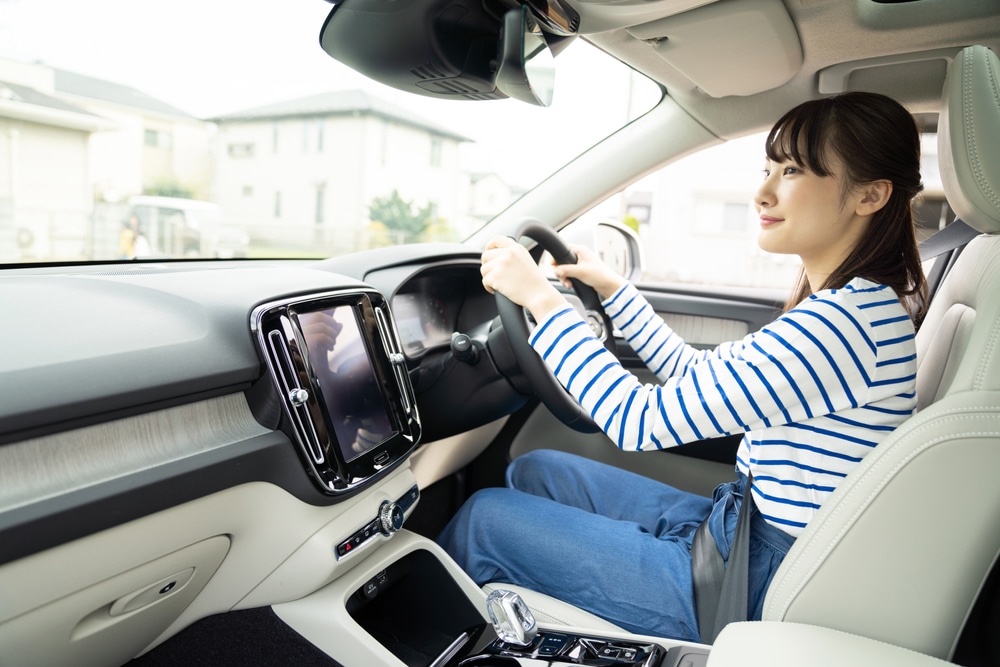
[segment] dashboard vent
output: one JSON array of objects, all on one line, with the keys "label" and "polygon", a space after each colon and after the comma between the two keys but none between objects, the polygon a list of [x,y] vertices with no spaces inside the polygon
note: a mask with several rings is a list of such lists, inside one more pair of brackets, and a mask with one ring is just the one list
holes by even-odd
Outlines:
[{"label": "dashboard vent", "polygon": [[407,371],[405,363],[405,357],[397,344],[397,339],[390,328],[389,319],[381,307],[374,308],[375,317],[382,342],[388,352],[390,360],[400,392],[405,412],[408,416],[413,417],[414,411],[415,399],[410,393],[410,384],[407,379]]},{"label": "dashboard vent", "polygon": [[308,391],[300,385],[294,372],[290,354],[283,336],[277,331],[272,331],[268,336],[268,341],[275,364],[276,375],[295,422],[296,429],[310,457],[314,463],[320,464],[324,463],[325,459],[313,421],[309,416],[307,403]]}]

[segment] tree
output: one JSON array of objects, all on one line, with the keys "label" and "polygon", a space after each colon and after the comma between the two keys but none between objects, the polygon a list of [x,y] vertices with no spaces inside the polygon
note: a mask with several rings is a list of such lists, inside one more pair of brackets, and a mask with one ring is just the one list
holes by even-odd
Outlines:
[{"label": "tree", "polygon": [[401,233],[405,235],[406,240],[414,240],[419,238],[424,232],[430,222],[433,206],[429,205],[422,208],[415,208],[412,202],[404,200],[399,194],[395,188],[388,197],[375,197],[369,206],[369,220],[383,224],[391,232]]},{"label": "tree", "polygon": [[145,186],[142,193],[148,195],[172,197],[194,199],[195,195],[194,189],[190,187],[173,180],[162,180]]}]

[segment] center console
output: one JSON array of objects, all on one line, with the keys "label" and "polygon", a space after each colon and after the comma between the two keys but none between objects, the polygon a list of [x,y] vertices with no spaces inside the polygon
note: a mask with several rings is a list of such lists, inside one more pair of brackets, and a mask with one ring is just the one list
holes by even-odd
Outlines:
[{"label": "center console", "polygon": [[663,639],[636,636],[625,632],[592,631],[582,628],[544,624],[527,646],[516,646],[499,638],[487,614],[486,594],[433,542],[403,528],[347,572],[309,596],[272,607],[279,617],[295,630],[346,667],[567,667],[575,665],[594,667],[705,667],[708,647]]},{"label": "center console", "polygon": [[272,379],[266,401],[293,443],[315,487],[339,507],[335,519],[316,532],[240,603],[247,607],[266,604],[290,627],[346,667],[540,667],[544,665],[576,665],[594,667],[698,667],[706,654],[696,647],[619,632],[594,631],[561,625],[537,627],[522,600],[519,604],[532,631],[512,638],[487,610],[487,596],[437,544],[402,527],[421,496],[407,458],[420,437],[420,422],[397,331],[384,298],[376,291],[362,288],[296,297],[261,305],[251,315],[251,327]]}]

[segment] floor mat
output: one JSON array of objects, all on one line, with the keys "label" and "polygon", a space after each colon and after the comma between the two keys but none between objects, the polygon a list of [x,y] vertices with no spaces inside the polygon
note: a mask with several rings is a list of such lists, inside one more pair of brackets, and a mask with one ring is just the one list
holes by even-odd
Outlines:
[{"label": "floor mat", "polygon": [[343,667],[339,663],[318,649],[280,620],[269,607],[231,612],[202,619],[146,654],[126,663],[126,667],[176,667],[180,666],[245,667],[262,667],[295,665],[299,667]]}]

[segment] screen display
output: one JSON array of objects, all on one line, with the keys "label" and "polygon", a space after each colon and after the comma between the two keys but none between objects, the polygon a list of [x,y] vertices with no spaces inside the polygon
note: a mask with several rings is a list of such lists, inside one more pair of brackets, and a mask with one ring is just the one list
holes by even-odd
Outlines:
[{"label": "screen display", "polygon": [[365,453],[397,433],[390,419],[386,399],[381,391],[352,306],[345,305],[326,310],[298,314],[299,323],[305,339],[308,355],[322,393],[334,433],[332,438],[339,446],[344,460],[349,461]]}]

